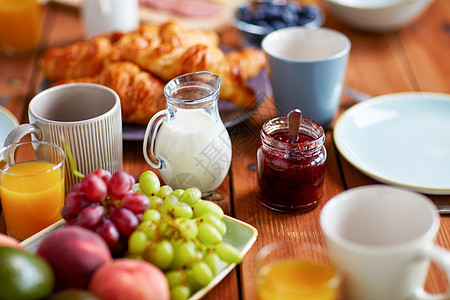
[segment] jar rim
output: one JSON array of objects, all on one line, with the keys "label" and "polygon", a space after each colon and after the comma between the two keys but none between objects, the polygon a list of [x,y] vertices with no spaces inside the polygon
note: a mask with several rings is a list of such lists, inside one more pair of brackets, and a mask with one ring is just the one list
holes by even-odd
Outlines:
[{"label": "jar rim", "polygon": [[273,134],[277,132],[288,132],[288,118],[285,116],[280,116],[266,121],[263,125],[260,133],[262,142],[266,145],[278,150],[285,151],[293,151],[310,152],[322,147],[325,140],[325,131],[321,125],[311,119],[306,118],[302,118],[299,128],[299,133],[306,135],[312,138],[312,140],[300,143],[295,143],[280,141],[273,138]]}]

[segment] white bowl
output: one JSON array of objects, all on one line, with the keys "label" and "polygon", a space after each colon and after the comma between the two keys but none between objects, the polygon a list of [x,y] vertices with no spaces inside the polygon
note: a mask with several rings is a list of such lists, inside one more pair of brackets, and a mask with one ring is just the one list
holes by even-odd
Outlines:
[{"label": "white bowl", "polygon": [[406,25],[417,17],[430,5],[433,0],[324,0],[331,12],[342,21],[354,27],[369,31],[390,31],[398,29]]}]

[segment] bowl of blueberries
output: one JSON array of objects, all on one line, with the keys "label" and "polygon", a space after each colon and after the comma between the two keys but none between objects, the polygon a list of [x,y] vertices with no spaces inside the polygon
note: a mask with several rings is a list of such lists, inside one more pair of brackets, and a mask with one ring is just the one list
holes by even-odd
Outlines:
[{"label": "bowl of blueberries", "polygon": [[261,41],[265,36],[273,31],[284,28],[289,27],[301,26],[309,28],[320,28],[324,22],[324,15],[322,11],[317,5],[311,4],[301,4],[295,1],[271,0],[258,0],[245,3],[237,8],[234,15],[233,25],[241,32],[245,46],[260,47]]}]

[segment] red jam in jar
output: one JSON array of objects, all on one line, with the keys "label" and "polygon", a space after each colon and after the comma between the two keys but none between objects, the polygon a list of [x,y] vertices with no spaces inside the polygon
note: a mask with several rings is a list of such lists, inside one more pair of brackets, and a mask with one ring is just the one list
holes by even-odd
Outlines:
[{"label": "red jam in jar", "polygon": [[324,146],[325,135],[322,127],[317,123],[309,119],[303,118],[298,133],[296,142],[290,144],[289,139],[288,122],[286,117],[279,117],[268,121],[263,126],[261,132],[261,144],[257,152],[257,166],[259,189],[259,199],[262,204],[274,210],[290,212],[310,210],[318,205],[323,193],[323,185],[325,173],[326,150]]}]

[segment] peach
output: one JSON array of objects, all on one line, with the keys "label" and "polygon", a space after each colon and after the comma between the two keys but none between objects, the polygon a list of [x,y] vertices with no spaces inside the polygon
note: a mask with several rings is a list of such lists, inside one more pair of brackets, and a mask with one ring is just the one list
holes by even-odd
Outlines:
[{"label": "peach", "polygon": [[157,267],[147,261],[124,258],[118,258],[111,262],[100,267],[93,275],[89,284],[89,290],[98,297],[104,300],[170,300],[170,292],[168,282],[163,272]]},{"label": "peach", "polygon": [[6,247],[15,248],[21,250],[23,250],[23,248],[18,240],[12,237],[5,234],[0,233],[0,246],[2,247]]},{"label": "peach", "polygon": [[112,259],[110,251],[105,241],[97,234],[87,229],[76,226],[67,226],[52,232],[43,239],[37,248],[36,253],[47,261],[55,273],[55,286],[57,290],[69,288],[87,288],[90,279],[92,275],[98,268]]}]

